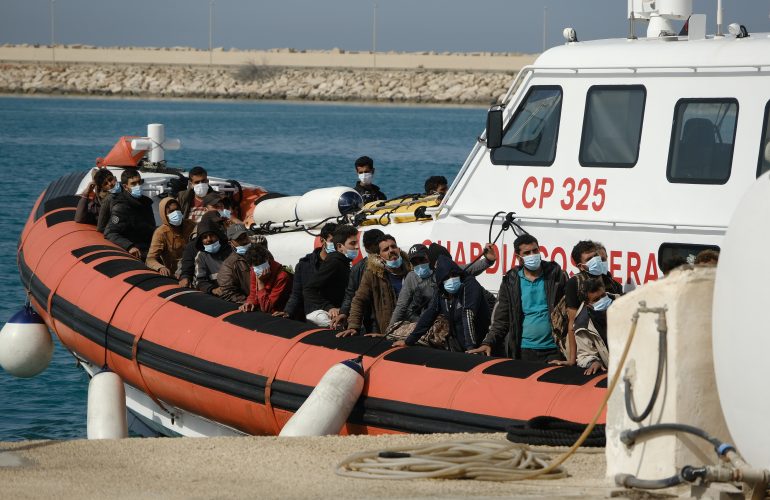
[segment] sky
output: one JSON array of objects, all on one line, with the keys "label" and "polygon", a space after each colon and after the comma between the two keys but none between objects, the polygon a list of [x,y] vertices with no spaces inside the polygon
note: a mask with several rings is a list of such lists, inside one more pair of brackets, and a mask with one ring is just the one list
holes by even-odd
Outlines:
[{"label": "sky", "polygon": [[[371,50],[374,6],[376,2],[376,47],[378,51],[539,52],[543,49],[543,17],[546,8],[546,47],[564,43],[560,33],[567,25],[575,28],[580,40],[626,36],[627,0],[376,0],[213,0],[213,47],[265,50],[271,48]],[[107,46],[185,46],[207,49],[209,42],[209,0],[53,0],[56,43]],[[0,43],[49,44],[51,37],[51,0],[0,0]],[[750,32],[770,32],[770,0],[723,0],[726,24],[737,22],[746,25]],[[716,0],[693,0],[694,10],[708,15],[709,34],[714,32]]]}]

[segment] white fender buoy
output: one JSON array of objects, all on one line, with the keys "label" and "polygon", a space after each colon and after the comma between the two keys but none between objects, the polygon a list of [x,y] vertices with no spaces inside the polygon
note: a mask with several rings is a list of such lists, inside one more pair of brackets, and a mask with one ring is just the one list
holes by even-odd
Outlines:
[{"label": "white fender buoy", "polygon": [[363,368],[359,360],[347,360],[336,364],[327,371],[303,404],[284,426],[279,435],[295,437],[308,436],[321,436],[339,433],[345,423],[361,393],[364,385],[364,375]]},{"label": "white fender buoy", "polygon": [[45,370],[51,361],[53,353],[53,343],[49,332],[43,320],[31,307],[27,306],[12,316],[0,331],[0,366],[11,375],[22,378],[28,378],[33,377]]},{"label": "white fender buoy", "polygon": [[120,376],[110,370],[106,369],[95,374],[89,383],[87,409],[87,439],[118,439],[127,437],[127,422],[125,389]]}]

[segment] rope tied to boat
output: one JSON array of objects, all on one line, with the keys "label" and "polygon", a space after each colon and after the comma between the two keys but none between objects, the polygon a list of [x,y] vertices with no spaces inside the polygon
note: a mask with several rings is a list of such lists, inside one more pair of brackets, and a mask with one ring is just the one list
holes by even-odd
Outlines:
[{"label": "rope tied to boat", "polygon": [[[512,481],[525,479],[537,471],[545,471],[550,459],[541,453],[532,451],[525,445],[503,441],[485,440],[469,440],[438,443],[417,447],[406,447],[394,448],[383,451],[370,451],[357,453],[348,457],[337,466],[336,473],[341,476],[358,478],[379,479],[405,479],[436,478],[449,479],[472,479],[486,481]],[[539,479],[559,479],[567,476],[566,470],[559,466],[538,476]]]}]

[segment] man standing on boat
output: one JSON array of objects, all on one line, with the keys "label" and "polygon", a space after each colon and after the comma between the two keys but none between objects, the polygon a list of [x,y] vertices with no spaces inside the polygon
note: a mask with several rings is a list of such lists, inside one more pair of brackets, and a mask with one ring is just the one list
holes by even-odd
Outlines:
[{"label": "man standing on boat", "polygon": [[[562,359],[562,354],[554,338],[554,328],[551,317],[564,295],[567,278],[565,274],[556,262],[542,260],[537,239],[527,233],[518,237],[514,242],[514,249],[519,265],[507,272],[502,281],[491,327],[480,347],[466,352],[491,355],[493,349],[515,359],[544,362]],[[506,338],[509,344],[503,346]]]},{"label": "man standing on boat", "polygon": [[184,217],[192,220],[197,224],[208,210],[204,202],[204,196],[213,191],[208,182],[207,170],[200,166],[195,166],[190,171],[188,175],[189,181],[189,188],[185,191],[179,194],[178,198]]},{"label": "man standing on boat", "polygon": [[373,159],[367,156],[361,156],[355,162],[355,168],[359,179],[354,188],[361,196],[365,204],[375,201],[386,200],[387,198],[377,185],[373,184],[373,180],[375,168],[374,169]]},{"label": "man standing on boat", "polygon": [[149,248],[155,228],[155,221],[152,206],[152,200],[146,196],[142,195],[142,179],[138,170],[126,168],[121,175],[121,182],[123,186],[123,191],[116,195],[112,208],[111,216],[104,233],[106,239],[116,244],[138,259],[144,259]]}]

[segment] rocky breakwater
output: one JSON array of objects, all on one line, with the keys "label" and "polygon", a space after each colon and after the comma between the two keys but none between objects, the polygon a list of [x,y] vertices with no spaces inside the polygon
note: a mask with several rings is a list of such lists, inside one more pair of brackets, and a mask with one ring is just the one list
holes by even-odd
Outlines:
[{"label": "rocky breakwater", "polygon": [[489,104],[504,95],[515,72],[453,71],[417,69],[395,70],[331,68],[291,68],[251,64],[235,67],[167,66],[131,64],[119,65],[68,63],[47,64],[41,63],[0,63],[0,93],[22,94],[88,95],[157,98],[161,97],[296,100],[465,104]]}]

